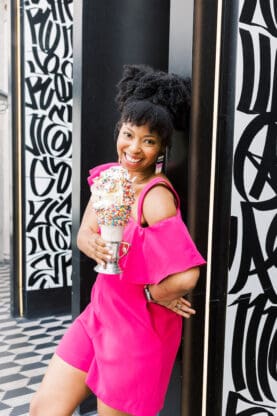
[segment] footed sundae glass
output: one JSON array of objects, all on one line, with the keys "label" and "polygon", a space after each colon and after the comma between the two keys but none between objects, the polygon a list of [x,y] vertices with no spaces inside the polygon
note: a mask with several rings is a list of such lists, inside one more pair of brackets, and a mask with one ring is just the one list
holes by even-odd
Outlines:
[{"label": "footed sundae glass", "polygon": [[100,225],[101,236],[108,244],[111,251],[111,258],[105,265],[97,264],[94,270],[100,273],[109,274],[117,274],[122,272],[119,266],[118,262],[123,256],[127,254],[130,244],[126,242],[122,241],[123,239],[124,226]]},{"label": "footed sundae glass", "polygon": [[130,244],[123,241],[124,226],[129,222],[131,211],[131,206],[134,201],[134,192],[132,187],[132,183],[127,170],[120,166],[114,166],[102,172],[99,177],[95,179],[91,188],[92,198],[92,206],[95,211],[103,240],[107,242],[112,253],[111,258],[105,265],[98,264],[95,268],[96,272],[107,274],[117,274],[121,272],[118,262],[129,250]]}]

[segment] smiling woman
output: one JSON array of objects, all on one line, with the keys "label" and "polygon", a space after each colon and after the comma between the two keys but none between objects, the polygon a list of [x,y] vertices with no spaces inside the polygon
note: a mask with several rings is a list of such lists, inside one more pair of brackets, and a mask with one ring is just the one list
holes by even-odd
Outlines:
[{"label": "smiling woman", "polygon": [[148,125],[137,126],[132,124],[130,123],[123,123],[120,129],[117,142],[117,151],[120,162],[129,172],[131,176],[139,178],[141,175],[145,176],[154,171],[154,167],[158,156],[163,153],[164,149],[161,139],[157,133],[150,131]]},{"label": "smiling woman", "polygon": [[[181,341],[182,318],[189,318],[196,313],[184,296],[195,286],[199,275],[199,266],[205,263],[193,242],[181,217],[179,196],[165,175],[155,169],[159,158],[168,154],[173,127],[181,127],[188,117],[189,105],[189,82],[179,77],[156,71],[146,66],[125,66],[123,77],[118,86],[119,91],[117,99],[121,113],[121,117],[116,127],[118,162],[101,165],[91,169],[88,181],[93,193],[93,184],[111,168],[120,165],[132,179],[135,201],[131,208],[131,216],[124,230],[123,241],[128,244],[129,250],[120,260],[121,272],[116,274],[99,273],[91,294],[91,301],[85,310],[74,322],[61,341],[51,362],[41,386],[32,402],[30,416],[42,416],[47,414],[71,415],[75,408],[91,389],[98,398],[98,416],[156,416],[163,406],[165,396],[175,358]],[[112,256],[110,244],[104,240],[92,202],[93,194],[84,214],[76,242],[80,250],[105,268]]]}]

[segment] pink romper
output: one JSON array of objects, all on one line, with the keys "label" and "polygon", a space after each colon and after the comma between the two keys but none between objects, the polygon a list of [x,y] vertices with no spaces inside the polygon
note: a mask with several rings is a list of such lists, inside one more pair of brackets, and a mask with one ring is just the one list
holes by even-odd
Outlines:
[{"label": "pink romper", "polygon": [[[123,272],[117,275],[99,274],[91,292],[91,302],[71,326],[62,339],[56,351],[63,360],[75,367],[87,372],[86,383],[96,396],[109,406],[135,416],[155,416],[162,409],[172,369],[181,339],[182,327],[182,318],[165,307],[146,301],[143,288],[146,283],[158,283],[167,276],[206,263],[195,246],[181,217],[178,194],[165,179],[156,177],[147,184],[140,194],[138,204],[138,222],[131,218],[125,229],[124,240],[131,244],[128,254],[119,261]],[[177,215],[166,219],[147,227],[141,227],[142,206],[145,195],[152,187],[161,182],[166,184],[172,191],[177,201]],[[89,184],[103,170],[115,164],[105,164],[90,170]]]}]

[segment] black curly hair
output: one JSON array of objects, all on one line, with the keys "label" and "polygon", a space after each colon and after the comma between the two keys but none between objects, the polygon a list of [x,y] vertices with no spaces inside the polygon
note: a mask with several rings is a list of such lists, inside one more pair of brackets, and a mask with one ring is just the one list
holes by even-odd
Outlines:
[{"label": "black curly hair", "polygon": [[123,122],[130,122],[136,125],[148,124],[150,131],[156,131],[159,135],[166,146],[170,147],[173,128],[179,130],[186,129],[188,125],[190,108],[191,94],[191,83],[189,78],[185,79],[175,74],[171,74],[161,71],[157,71],[150,67],[145,65],[125,65],[123,69],[123,75],[117,86],[118,94],[117,92],[116,100],[121,116],[116,129],[117,134]]}]

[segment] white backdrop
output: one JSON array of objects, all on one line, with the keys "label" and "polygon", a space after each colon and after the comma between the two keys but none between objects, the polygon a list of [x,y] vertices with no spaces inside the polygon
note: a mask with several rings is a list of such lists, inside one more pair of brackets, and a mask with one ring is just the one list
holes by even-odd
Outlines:
[{"label": "white backdrop", "polygon": [[[10,256],[10,235],[11,213],[11,150],[10,141],[9,118],[9,107],[4,112],[0,111],[0,262],[9,260]],[[0,70],[0,88],[3,92],[8,93],[8,82],[9,42],[9,17],[8,0],[0,0],[0,59],[1,63]]]}]

